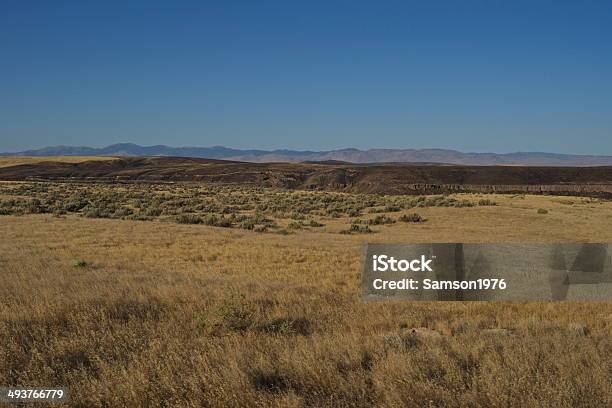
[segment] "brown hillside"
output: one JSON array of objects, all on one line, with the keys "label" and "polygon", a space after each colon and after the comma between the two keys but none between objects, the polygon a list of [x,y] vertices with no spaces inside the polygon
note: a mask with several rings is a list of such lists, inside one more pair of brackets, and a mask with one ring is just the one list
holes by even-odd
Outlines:
[{"label": "brown hillside", "polygon": [[75,163],[59,162],[43,162],[0,168],[0,180],[22,180],[31,179],[54,180],[143,181],[180,181],[247,184],[251,185],[297,189],[316,189],[353,192],[394,194],[455,192],[460,191],[493,192],[521,192],[612,196],[612,167],[543,167],[509,166],[456,166],[396,164],[358,165],[353,164],[275,163],[251,163],[192,158],[152,157],[148,158],[122,158],[111,160],[95,160]]}]

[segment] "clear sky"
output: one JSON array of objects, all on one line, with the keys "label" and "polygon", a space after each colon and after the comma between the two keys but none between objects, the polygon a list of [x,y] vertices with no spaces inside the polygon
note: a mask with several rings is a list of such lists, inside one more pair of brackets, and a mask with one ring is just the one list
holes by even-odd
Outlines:
[{"label": "clear sky", "polygon": [[239,148],[282,148],[319,150],[346,147],[369,148],[445,148],[481,152],[540,151],[612,155],[612,1],[320,1],[96,1],[36,1],[0,0],[0,151],[14,151],[56,144],[100,146],[118,142],[201,146],[222,145]]}]

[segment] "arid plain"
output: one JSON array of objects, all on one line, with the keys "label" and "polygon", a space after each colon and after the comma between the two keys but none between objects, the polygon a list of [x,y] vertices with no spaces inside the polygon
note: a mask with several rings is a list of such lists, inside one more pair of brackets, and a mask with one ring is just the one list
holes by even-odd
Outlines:
[{"label": "arid plain", "polygon": [[386,196],[203,185],[32,183],[0,183],[0,271],[3,283],[0,289],[0,384],[35,386],[66,385],[71,389],[70,406],[347,406],[609,406],[612,399],[612,306],[608,303],[364,302],[360,296],[361,249],[368,242],[609,242],[612,237],[612,201],[591,198],[518,195]]}]

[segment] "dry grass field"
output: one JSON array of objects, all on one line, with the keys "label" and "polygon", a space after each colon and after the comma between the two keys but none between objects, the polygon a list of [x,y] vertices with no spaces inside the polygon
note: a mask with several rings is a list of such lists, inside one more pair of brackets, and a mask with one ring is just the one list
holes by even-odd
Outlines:
[{"label": "dry grass field", "polygon": [[104,161],[117,159],[113,157],[95,156],[0,156],[0,167],[8,167],[26,164],[32,164],[44,162],[78,163],[86,161]]},{"label": "dry grass field", "polygon": [[[612,405],[612,303],[364,302],[360,296],[361,248],[368,242],[612,242],[612,202],[587,198],[544,196],[463,195],[430,197],[376,196],[203,185],[0,183],[0,385],[68,386],[72,395],[68,406],[89,407],[179,406],[378,407],[466,406],[475,407],[608,407]],[[414,335],[409,333],[410,328],[429,328]]]}]

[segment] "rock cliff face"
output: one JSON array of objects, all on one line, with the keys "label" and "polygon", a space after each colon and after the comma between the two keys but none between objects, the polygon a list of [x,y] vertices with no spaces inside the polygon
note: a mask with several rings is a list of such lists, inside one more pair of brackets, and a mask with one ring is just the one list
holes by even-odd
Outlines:
[{"label": "rock cliff face", "polygon": [[75,181],[130,182],[136,181],[232,183],[292,189],[340,191],[358,193],[396,194],[432,194],[462,192],[580,195],[612,197],[612,167],[551,167],[403,165],[391,164],[383,165],[264,163],[250,163],[190,158],[123,158],[114,160],[73,163],[45,162],[0,168],[0,180],[52,180]]}]

